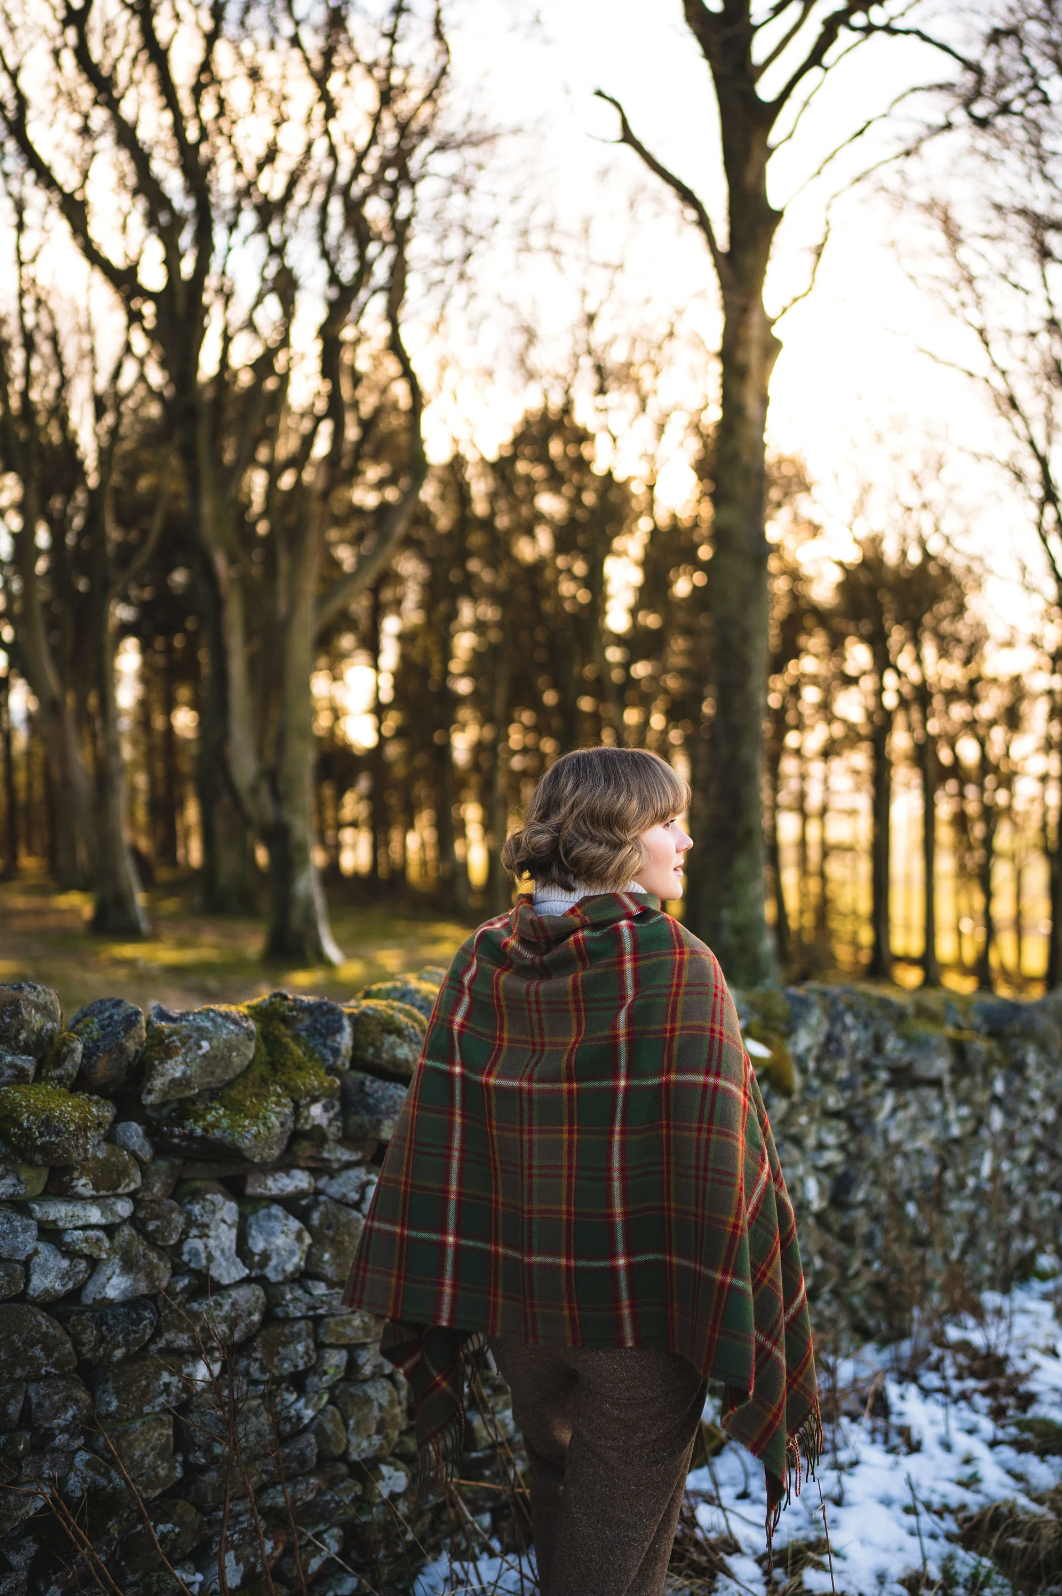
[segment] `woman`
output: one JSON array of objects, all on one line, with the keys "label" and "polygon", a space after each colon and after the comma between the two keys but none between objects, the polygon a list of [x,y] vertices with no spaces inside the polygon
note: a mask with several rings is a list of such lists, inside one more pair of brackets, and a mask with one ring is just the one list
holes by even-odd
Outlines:
[{"label": "woman", "polygon": [[444,1469],[461,1453],[465,1380],[485,1340],[508,1383],[530,1461],[533,1534],[543,1596],[659,1596],[709,1376],[725,1384],[723,1425],[765,1463],[769,1534],[801,1466],[798,1440],[813,1467],[821,1438],[810,1330],[793,1216],[760,1093],[742,1045],[736,1011],[713,954],[660,906],[681,895],[688,789],[666,762],[645,750],[602,747],[567,753],[538,782],[523,828],[507,840],[501,857],[511,874],[535,882],[510,913],[481,925],[457,954],[439,994],[421,1060],[384,1164],[351,1273],[347,1301],[387,1319],[381,1350],[411,1379],[421,1457]]}]

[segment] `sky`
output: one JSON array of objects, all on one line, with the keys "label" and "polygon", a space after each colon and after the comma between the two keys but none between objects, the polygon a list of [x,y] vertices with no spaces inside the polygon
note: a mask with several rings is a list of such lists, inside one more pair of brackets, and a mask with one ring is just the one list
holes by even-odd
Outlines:
[{"label": "sky", "polygon": [[[721,231],[726,218],[707,68],[682,19],[681,0],[552,0],[536,13],[528,6],[460,0],[453,34],[455,84],[489,122],[512,130],[501,142],[492,181],[519,217],[533,214],[532,240],[544,238],[548,223],[567,243],[568,260],[561,267],[541,248],[503,245],[504,204],[494,267],[502,302],[493,334],[501,343],[506,317],[526,314],[564,341],[587,255],[613,264],[612,294],[629,316],[643,309],[647,322],[679,313],[710,349],[719,333],[711,266],[701,238],[630,150],[613,148],[616,114],[593,94],[600,87],[621,101],[644,144],[700,192]],[[816,483],[819,513],[841,533],[862,484],[912,452],[946,453],[973,542],[998,554],[1023,536],[1021,516],[1003,490],[1002,476],[976,457],[998,454],[1003,440],[973,384],[926,353],[961,362],[971,355],[946,313],[926,289],[925,250],[918,223],[883,195],[879,178],[840,198],[814,291],[778,325],[783,347],[773,376],[768,431],[772,447],[803,456]],[[829,197],[891,149],[912,124],[903,111],[838,160],[823,180],[801,188],[829,151],[903,92],[942,76],[942,57],[924,45],[882,39],[862,47],[824,85],[798,134],[772,164],[772,202],[787,204],[768,279],[767,307],[774,311],[803,289]],[[468,408],[475,439],[490,452],[519,406],[514,392],[506,399],[489,327],[481,330],[484,367],[492,376]],[[923,172],[930,185],[948,173],[943,151]],[[939,26],[955,27],[956,9],[944,6]],[[883,181],[901,187],[909,181],[894,169]],[[997,603],[1023,602],[1000,587]]]}]

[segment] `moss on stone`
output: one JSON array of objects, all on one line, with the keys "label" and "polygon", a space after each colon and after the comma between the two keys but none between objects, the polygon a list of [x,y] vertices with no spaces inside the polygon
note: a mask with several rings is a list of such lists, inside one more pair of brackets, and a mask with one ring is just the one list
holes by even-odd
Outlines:
[{"label": "moss on stone", "polygon": [[254,1058],[244,1073],[223,1090],[227,1093],[239,1093],[242,1088],[248,1102],[265,1086],[277,1087],[291,1100],[317,1100],[339,1096],[339,1084],[322,1066],[314,1049],[288,1030],[289,1004],[285,994],[274,993],[247,1004],[243,1010],[255,1024],[257,1036]]},{"label": "moss on stone", "polygon": [[73,1093],[46,1082],[0,1087],[0,1137],[20,1157],[33,1165],[76,1164],[88,1156],[105,1134],[114,1114],[113,1105],[89,1094]]},{"label": "moss on stone", "polygon": [[906,1039],[918,1040],[930,1036],[937,1038],[946,1036],[946,1029],[942,1018],[927,1018],[924,1014],[920,1015],[912,1014],[894,1027],[896,1034]]},{"label": "moss on stone", "polygon": [[65,1088],[70,1087],[75,1080],[79,1070],[83,1052],[83,1045],[80,1038],[70,1031],[61,1031],[47,1052],[38,1072],[38,1081]]},{"label": "moss on stone", "polygon": [[421,1053],[427,1029],[426,1017],[409,1004],[385,998],[356,998],[347,1008],[352,1027],[352,1062],[355,1068],[407,1081],[411,1078]]},{"label": "moss on stone", "polygon": [[[147,1071],[153,1064],[168,1062],[178,1058],[188,1045],[187,1037],[180,1028],[180,1023],[191,1017],[186,1013],[172,1014],[162,1012],[162,1023],[148,1025],[144,1049],[141,1054],[141,1062]],[[242,1016],[248,1012],[246,1008],[231,1004],[211,1003],[208,1007],[190,1012],[197,1020],[204,1016]]]},{"label": "moss on stone", "polygon": [[234,1079],[222,1087],[149,1110],[178,1142],[209,1141],[239,1151],[254,1161],[266,1161],[277,1156],[294,1127],[293,1102],[338,1098],[339,1082],[323,1068],[312,1049],[287,1030],[290,1004],[284,994],[278,993],[251,1002],[238,1011],[252,1019],[256,1030],[255,1052],[250,1064]]},{"label": "moss on stone", "polygon": [[796,1068],[785,1039],[756,1019],[745,1026],[745,1035],[769,1049],[770,1058],[758,1058],[750,1055],[758,1081],[764,1082],[781,1095],[792,1098],[796,1089]]},{"label": "moss on stone", "polygon": [[386,1000],[414,1009],[426,1018],[430,1018],[438,993],[438,984],[417,975],[381,980],[367,987],[357,994],[357,1000],[368,999]]},{"label": "moss on stone", "polygon": [[961,1074],[975,1074],[984,1078],[991,1071],[1006,1066],[1006,1051],[999,1041],[973,1029],[949,1025],[943,1032],[952,1045]]},{"label": "moss on stone", "polygon": [[945,1026],[949,995],[938,989],[918,989],[913,995],[910,1001],[912,1016],[922,1022],[941,1027]]},{"label": "moss on stone", "polygon": [[0,1198],[9,1201],[23,1201],[42,1194],[50,1172],[48,1166],[37,1166],[15,1160],[8,1150],[0,1146]]},{"label": "moss on stone", "polygon": [[789,1004],[783,991],[775,987],[761,987],[742,991],[741,996],[755,1022],[781,1035],[787,1034],[793,1026]]}]

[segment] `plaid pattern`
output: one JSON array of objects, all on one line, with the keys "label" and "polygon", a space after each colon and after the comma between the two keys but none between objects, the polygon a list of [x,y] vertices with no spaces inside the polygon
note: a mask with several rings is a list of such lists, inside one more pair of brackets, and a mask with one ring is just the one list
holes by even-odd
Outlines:
[{"label": "plaid pattern", "polygon": [[528,896],[509,914],[481,925],[455,957],[437,1000],[420,1063],[388,1151],[348,1282],[347,1300],[389,1320],[381,1348],[412,1381],[421,1451],[446,1464],[461,1448],[465,1365],[488,1334],[536,1345],[667,1348],[726,1385],[724,1428],[765,1464],[772,1523],[791,1486],[800,1487],[800,1442],[812,1468],[821,1443],[811,1334],[793,1214],[759,1089],[741,1040],[736,1011],[714,955],[645,893],[621,892],[586,898],[563,915],[537,915]]}]

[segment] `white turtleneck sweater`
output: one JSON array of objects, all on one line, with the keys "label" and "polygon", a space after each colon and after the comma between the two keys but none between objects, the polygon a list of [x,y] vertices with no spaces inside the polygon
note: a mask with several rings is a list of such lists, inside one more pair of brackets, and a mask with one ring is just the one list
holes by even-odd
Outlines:
[{"label": "white turtleneck sweater", "polygon": [[[605,889],[576,881],[573,891],[568,891],[556,885],[535,885],[533,897],[533,907],[539,915],[561,915],[585,897],[595,895],[609,889]],[[619,888],[610,890],[627,891],[642,891],[637,882],[632,881]]]}]

